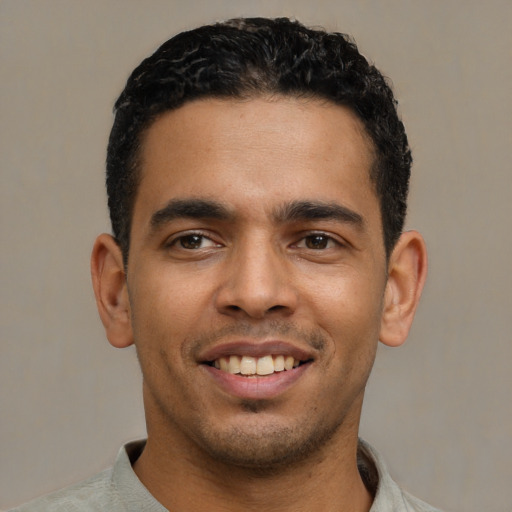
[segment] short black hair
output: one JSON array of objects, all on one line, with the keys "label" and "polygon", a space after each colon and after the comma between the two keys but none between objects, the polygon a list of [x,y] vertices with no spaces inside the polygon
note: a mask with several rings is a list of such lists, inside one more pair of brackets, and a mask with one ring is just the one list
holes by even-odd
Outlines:
[{"label": "short black hair", "polygon": [[200,98],[248,98],[266,94],[321,98],[349,108],[360,118],[372,143],[375,156],[370,175],[380,202],[385,249],[388,257],[403,228],[412,158],[405,131],[397,112],[397,103],[384,76],[360,54],[354,41],[348,35],[307,28],[298,22],[287,19],[239,18],[180,33],[166,42],[152,55],[144,60],[132,73],[114,108],[115,118],[109,141],[107,155],[107,194],[113,233],[122,250],[125,266],[128,260],[132,215],[140,177],[139,158],[144,131],[164,112],[178,108],[187,102]]}]

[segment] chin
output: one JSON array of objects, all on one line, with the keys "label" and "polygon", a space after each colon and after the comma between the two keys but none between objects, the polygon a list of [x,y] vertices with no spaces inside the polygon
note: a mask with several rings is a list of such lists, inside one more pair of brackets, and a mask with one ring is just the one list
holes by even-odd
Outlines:
[{"label": "chin", "polygon": [[214,461],[262,473],[274,472],[294,464],[299,464],[309,458],[313,452],[321,453],[323,447],[327,445],[339,428],[339,424],[330,427],[305,423],[291,427],[276,423],[268,423],[263,425],[258,421],[254,421],[219,432],[209,428],[203,434],[199,444],[210,456]]}]

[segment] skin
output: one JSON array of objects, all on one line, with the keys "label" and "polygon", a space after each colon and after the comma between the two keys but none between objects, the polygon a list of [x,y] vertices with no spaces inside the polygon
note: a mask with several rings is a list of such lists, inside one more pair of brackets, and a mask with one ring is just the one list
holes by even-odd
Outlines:
[{"label": "skin", "polygon": [[[174,511],[215,510],[369,510],[372,499],[361,480],[356,464],[357,436],[365,385],[371,370],[378,340],[395,347],[405,341],[425,278],[426,256],[423,240],[417,232],[403,233],[388,262],[385,253],[379,204],[368,174],[373,161],[372,147],[359,120],[349,109],[326,102],[278,97],[242,101],[209,99],[193,102],[161,116],[147,131],[141,152],[141,181],[134,208],[128,266],[125,274],[120,249],[109,235],[98,236],[92,256],[92,272],[98,307],[110,342],[119,348],[135,343],[143,374],[148,443],[133,469],[152,494],[166,507]],[[267,391],[256,382],[269,377],[239,377],[225,387],[205,360],[234,342],[241,352],[268,347],[301,352],[307,362],[285,386],[280,373]],[[345,214],[313,218],[299,207],[292,216],[293,206],[306,204],[340,208]],[[223,215],[204,213],[204,202],[215,201]],[[190,202],[203,205],[200,216],[190,214]],[[176,216],[176,201],[185,201],[185,211]]]}]

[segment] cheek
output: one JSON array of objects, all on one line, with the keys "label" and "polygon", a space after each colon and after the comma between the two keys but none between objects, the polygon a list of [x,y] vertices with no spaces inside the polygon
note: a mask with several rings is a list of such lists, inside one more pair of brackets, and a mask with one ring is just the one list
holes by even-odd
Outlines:
[{"label": "cheek", "polygon": [[303,295],[310,298],[309,302],[318,317],[318,321],[328,330],[332,329],[346,333],[358,331],[362,332],[367,331],[377,332],[380,325],[380,320],[384,287],[383,280],[373,272],[363,272],[352,269],[342,269],[337,273],[325,276],[321,279],[313,279],[306,288],[309,292],[304,291]]},{"label": "cheek", "polygon": [[206,303],[209,292],[206,288],[208,281],[203,279],[195,279],[189,275],[185,277],[179,272],[170,272],[165,268],[161,267],[151,272],[139,272],[137,281],[133,285],[130,290],[134,334],[137,339],[137,334],[144,337],[144,342],[157,341],[163,338],[168,342],[179,343],[181,338],[186,334],[184,330],[189,329],[196,324],[200,317],[207,310]]},{"label": "cheek", "polygon": [[135,345],[147,391],[151,396],[152,402],[162,404],[176,404],[188,394],[186,381],[192,362],[183,358],[181,352],[184,341],[190,333],[190,326],[194,324],[193,314],[195,303],[190,293],[193,287],[182,286],[164,272],[158,271],[149,273],[138,272],[137,278],[130,286],[132,325]]},{"label": "cheek", "polygon": [[331,371],[337,374],[333,383],[336,393],[336,386],[346,386],[349,381],[353,384],[355,393],[360,391],[367,379],[374,361],[378,340],[382,307],[382,300],[383,288],[382,279],[375,279],[361,278],[361,273],[344,271],[343,278],[326,280],[311,298],[313,317],[319,327],[326,333],[330,343],[330,356],[325,362],[327,371]]}]

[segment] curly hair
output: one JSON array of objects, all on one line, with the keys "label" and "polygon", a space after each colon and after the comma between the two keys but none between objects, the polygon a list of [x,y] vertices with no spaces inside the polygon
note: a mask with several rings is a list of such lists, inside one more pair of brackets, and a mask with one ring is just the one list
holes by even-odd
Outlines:
[{"label": "curly hair", "polygon": [[403,124],[397,114],[397,103],[384,76],[361,55],[352,39],[347,35],[311,29],[288,19],[247,18],[231,20],[181,33],[166,42],[152,55],[144,60],[132,73],[114,108],[115,118],[107,149],[107,194],[113,233],[122,250],[125,264],[128,260],[132,214],[140,176],[139,155],[144,133],[159,115],[198,98],[248,98],[264,94],[316,97],[350,108],[361,120],[374,147],[375,160],[370,173],[380,205],[386,254],[390,254],[403,228],[412,158]]}]

